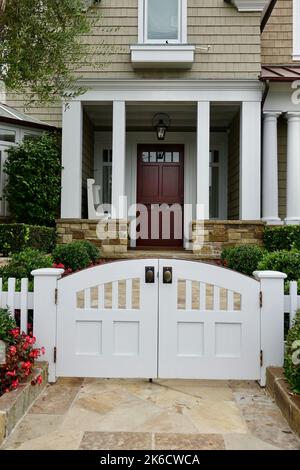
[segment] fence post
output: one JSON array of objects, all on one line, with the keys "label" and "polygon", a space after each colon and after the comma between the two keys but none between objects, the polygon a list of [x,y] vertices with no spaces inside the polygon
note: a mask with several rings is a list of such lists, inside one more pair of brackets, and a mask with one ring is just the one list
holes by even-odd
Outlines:
[{"label": "fence post", "polygon": [[261,314],[261,342],[262,360],[260,384],[262,387],[266,385],[266,369],[271,366],[282,367],[284,358],[284,280],[287,276],[283,273],[274,271],[256,271],[252,274],[261,284],[262,301]]},{"label": "fence post", "polygon": [[296,313],[298,309],[298,286],[297,281],[291,281],[290,284],[289,297],[290,295],[290,326],[291,326]]},{"label": "fence post", "polygon": [[63,273],[64,269],[46,268],[34,270],[31,274],[34,276],[34,318],[33,322],[34,328],[34,335],[37,339],[37,347],[41,347],[44,346],[46,351],[44,358],[49,363],[49,382],[56,382],[56,368],[54,360],[54,349],[56,345],[56,334],[57,308],[55,300],[55,290],[57,287],[57,282]]}]

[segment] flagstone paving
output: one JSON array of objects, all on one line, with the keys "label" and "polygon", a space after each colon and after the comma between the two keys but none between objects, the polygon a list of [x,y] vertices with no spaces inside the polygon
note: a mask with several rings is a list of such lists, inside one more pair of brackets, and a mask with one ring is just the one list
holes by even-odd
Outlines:
[{"label": "flagstone paving", "polygon": [[60,379],[56,384],[48,386],[3,445],[1,449],[38,450],[71,450],[75,449],[94,450],[148,450],[152,449],[181,450],[281,450],[285,449],[300,450],[300,442],[290,429],[282,414],[269,395],[254,382],[222,381],[200,381],[162,380],[151,383],[142,380]]}]

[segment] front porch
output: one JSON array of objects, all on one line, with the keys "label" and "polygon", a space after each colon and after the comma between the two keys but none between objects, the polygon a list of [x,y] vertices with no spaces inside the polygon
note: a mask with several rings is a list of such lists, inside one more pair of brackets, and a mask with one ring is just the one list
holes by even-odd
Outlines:
[{"label": "front porch", "polygon": [[[261,204],[261,86],[257,81],[237,82],[215,82],[211,85],[206,82],[168,84],[151,82],[151,91],[140,83],[115,84],[114,90],[109,90],[101,83],[64,109],[63,124],[63,166],[61,218],[57,224],[61,243],[66,243],[76,239],[89,239],[100,245],[107,256],[116,255],[126,256],[127,250],[151,248],[158,250],[175,248],[210,258],[218,258],[223,247],[241,243],[260,243],[262,239]],[[153,219],[147,216],[145,229],[137,216],[140,212],[139,203],[152,213],[154,205],[166,205],[171,219],[168,235],[164,236],[162,215],[158,215],[158,233],[153,235]],[[168,118],[167,129],[163,140],[159,140],[153,121],[156,115],[161,113]],[[106,230],[109,236],[104,240],[100,240],[96,230],[100,217],[94,215],[101,212],[106,214]],[[87,179],[95,179],[94,204],[88,210]],[[179,207],[181,220],[175,220],[174,206]],[[181,234],[175,236],[176,227]]]}]

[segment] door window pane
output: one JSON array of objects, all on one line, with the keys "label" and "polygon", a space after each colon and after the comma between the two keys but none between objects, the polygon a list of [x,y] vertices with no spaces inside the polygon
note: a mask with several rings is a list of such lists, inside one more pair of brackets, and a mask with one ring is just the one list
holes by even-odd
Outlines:
[{"label": "door window pane", "polygon": [[179,0],[148,0],[148,40],[179,40],[179,16],[178,12],[179,8]]}]

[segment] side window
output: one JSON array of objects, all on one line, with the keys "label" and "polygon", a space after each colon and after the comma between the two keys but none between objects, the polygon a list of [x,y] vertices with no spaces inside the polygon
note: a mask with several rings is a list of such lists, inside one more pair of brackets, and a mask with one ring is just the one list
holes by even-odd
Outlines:
[{"label": "side window", "polygon": [[111,204],[112,192],[112,150],[110,149],[103,149],[102,156],[102,200],[103,204]]}]

